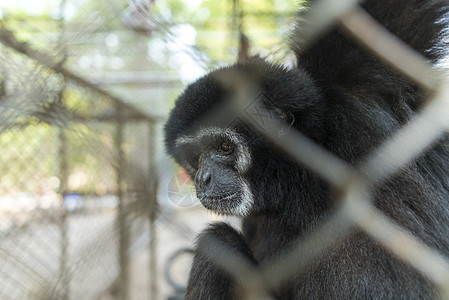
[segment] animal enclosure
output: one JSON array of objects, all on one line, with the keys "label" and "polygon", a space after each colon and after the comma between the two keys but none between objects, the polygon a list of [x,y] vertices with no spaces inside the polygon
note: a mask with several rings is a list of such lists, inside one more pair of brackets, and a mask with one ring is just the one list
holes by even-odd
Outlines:
[{"label": "animal enclosure", "polygon": [[[96,1],[63,0],[48,2],[47,12],[41,16],[0,7],[0,145],[3,154],[0,160],[0,299],[182,299],[187,279],[192,247],[196,235],[209,221],[223,218],[206,212],[195,197],[194,187],[185,171],[177,167],[164,153],[162,127],[175,98],[186,84],[207,71],[251,54],[289,65],[294,60],[285,41],[295,17],[296,0],[288,8],[278,3],[253,8],[247,1],[223,1],[221,15],[200,1],[196,11],[185,10],[170,1]],[[385,181],[424,152],[444,135],[449,125],[449,84],[437,78],[445,63],[433,66],[371,18],[355,0],[322,0],[316,2],[308,15],[304,47],[327,32],[331,26],[338,26],[350,39],[362,44],[365,49],[426,91],[427,101],[420,113],[387,140],[356,167],[346,163],[274,117],[252,102],[261,93],[255,86],[242,84],[238,117],[265,139],[338,190],[337,209],[314,233],[301,237],[284,257],[253,270],[239,255],[211,243],[212,255],[222,257],[218,263],[229,275],[245,279],[245,295],[255,300],[263,296],[266,282],[278,287],[318,258],[320,252],[330,248],[356,228],[428,279],[444,299],[449,298],[449,259],[430,245],[426,244],[383,213],[370,201],[371,186]],[[239,220],[228,217],[226,221],[239,227]],[[220,118],[220,113],[209,118]]]}]

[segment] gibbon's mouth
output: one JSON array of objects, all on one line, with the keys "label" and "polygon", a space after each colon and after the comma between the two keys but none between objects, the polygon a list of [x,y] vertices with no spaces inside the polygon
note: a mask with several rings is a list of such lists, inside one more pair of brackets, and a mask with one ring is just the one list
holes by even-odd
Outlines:
[{"label": "gibbon's mouth", "polygon": [[198,195],[198,197],[200,200],[201,201],[205,200],[206,201],[228,201],[234,199],[240,193],[238,192],[232,192],[234,193],[230,193],[224,196],[207,196],[203,194]]},{"label": "gibbon's mouth", "polygon": [[235,193],[231,193],[224,196],[207,196],[203,194],[197,196],[200,201],[203,205],[205,207],[208,209],[214,210],[221,211],[226,207],[231,207],[235,205],[235,203],[230,203],[228,202],[233,201],[238,198],[239,198],[239,192],[233,192]]}]

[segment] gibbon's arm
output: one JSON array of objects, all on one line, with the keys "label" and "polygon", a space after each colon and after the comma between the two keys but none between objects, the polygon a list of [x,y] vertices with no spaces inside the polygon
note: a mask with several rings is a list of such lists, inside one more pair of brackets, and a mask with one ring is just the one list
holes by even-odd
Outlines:
[{"label": "gibbon's arm", "polygon": [[209,259],[210,256],[213,262],[218,254],[214,253],[211,244],[217,242],[219,247],[227,248],[235,254],[242,256],[256,267],[257,263],[245,241],[242,235],[230,226],[224,223],[213,223],[199,235],[196,246],[194,259],[189,277],[185,300],[194,300],[211,299],[218,300],[241,299],[236,279],[227,273]]}]

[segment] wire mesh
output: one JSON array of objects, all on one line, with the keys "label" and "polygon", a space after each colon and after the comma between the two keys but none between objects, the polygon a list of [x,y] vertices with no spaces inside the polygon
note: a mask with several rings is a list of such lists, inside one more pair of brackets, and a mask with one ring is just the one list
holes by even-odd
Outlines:
[{"label": "wire mesh", "polygon": [[[299,132],[295,132],[280,120],[272,119],[261,128],[259,123],[246,112],[252,98],[256,99],[261,92],[257,84],[257,75],[242,76],[237,72],[215,77],[223,86],[234,85],[235,93],[232,100],[238,112],[237,116],[243,119],[262,136],[291,157],[299,164],[306,167],[330,183],[338,190],[343,192],[338,201],[342,203],[335,214],[322,224],[317,230],[294,243],[291,249],[277,260],[264,263],[256,268],[247,259],[219,240],[211,237],[206,241],[200,240],[198,247],[199,254],[226,271],[243,289],[244,298],[259,299],[268,296],[268,290],[277,290],[311,264],[322,257],[323,253],[355,229],[363,231],[373,240],[414,268],[432,282],[437,289],[441,298],[448,298],[449,274],[449,260],[433,245],[428,245],[372,203],[373,185],[387,181],[405,166],[415,159],[444,135],[447,129],[448,112],[447,101],[447,83],[440,80],[434,68],[419,54],[387,31],[371,17],[354,1],[323,1],[314,4],[303,24],[310,26],[300,29],[305,32],[299,48],[306,48],[334,23],[391,66],[427,90],[430,95],[424,108],[402,128],[373,152],[357,167],[349,165],[319,146]],[[261,115],[269,116],[269,111],[262,106],[257,109]],[[287,132],[285,139],[279,140],[279,132]],[[217,115],[207,116],[207,120],[221,118]]]},{"label": "wire mesh", "polygon": [[[161,141],[155,138],[155,129],[161,122],[160,115],[154,116],[145,109],[138,109],[106,89],[81,76],[82,70],[73,71],[65,65],[93,64],[83,46],[96,39],[113,43],[114,38],[102,24],[117,26],[117,19],[125,18],[122,5],[115,2],[96,5],[81,23],[51,24],[52,32],[33,42],[22,43],[7,29],[0,26],[0,39],[4,45],[0,50],[1,71],[8,76],[7,94],[0,97],[0,148],[9,148],[0,158],[0,213],[0,299],[62,299],[157,298],[160,276],[156,254],[170,261],[169,253],[158,253],[157,235],[164,244],[170,238],[192,240],[193,233],[189,225],[196,217],[184,220],[177,213],[157,206],[155,194],[159,170],[154,163],[154,154]],[[342,192],[338,200],[341,204],[335,213],[314,232],[296,241],[282,257],[255,268],[242,256],[216,241],[209,241],[207,256],[239,281],[247,299],[268,298],[267,289],[276,289],[305,270],[325,252],[357,228],[429,279],[438,289],[441,298],[449,298],[449,260],[432,245],[428,245],[372,204],[372,185],[386,181],[445,134],[448,124],[448,84],[439,80],[434,68],[416,52],[401,42],[377,23],[354,1],[331,1],[321,0],[313,6],[305,22],[303,48],[307,47],[335,24],[381,59],[428,91],[428,101],[420,113],[371,154],[357,167],[347,164],[280,120],[271,118],[263,125],[247,114],[248,99],[254,99],[261,93],[249,78],[240,85],[235,101],[238,116],[268,141]],[[136,7],[142,22],[127,25],[146,31],[151,30],[163,34],[163,40],[177,42],[168,19],[154,17],[146,8]],[[169,194],[166,198],[177,206],[198,204],[195,198],[187,197],[177,189],[169,195],[172,185],[194,192],[184,176],[181,172],[163,188]],[[206,68],[217,63],[195,47],[186,44],[184,50]],[[141,55],[137,46],[130,49],[127,55]],[[133,271],[143,264],[148,266],[143,273]],[[257,106],[258,113],[269,114],[264,106]],[[136,77],[118,80],[133,84]],[[171,88],[174,82],[156,83]],[[144,258],[130,259],[142,256],[142,248],[145,252]],[[279,141],[279,132],[286,133]],[[281,48],[279,56],[286,56]]]},{"label": "wire mesh", "polygon": [[[268,296],[263,291],[276,290],[321,257],[325,251],[333,246],[355,228],[364,232],[383,247],[396,255],[431,281],[437,289],[441,298],[449,297],[448,291],[449,281],[448,273],[449,267],[447,258],[436,247],[428,245],[371,203],[372,186],[377,183],[386,181],[425,151],[431,145],[445,134],[448,118],[447,95],[447,83],[441,82],[435,74],[435,69],[419,54],[397,39],[371,17],[354,1],[317,1],[312,8],[303,24],[309,27],[301,28],[305,33],[299,47],[305,48],[332,24],[337,23],[349,34],[390,65],[426,89],[431,95],[421,112],[372,153],[357,167],[351,166],[317,145],[301,133],[290,130],[289,126],[280,120],[272,120],[260,130],[260,124],[245,111],[251,104],[249,99],[256,99],[260,93],[254,78],[241,78],[238,72],[214,77],[224,86],[238,82],[233,101],[239,113],[238,117],[243,118],[261,135],[297,161],[300,165],[305,166],[343,192],[339,199],[341,203],[337,212],[312,233],[296,242],[287,254],[275,261],[264,263],[258,270],[240,254],[225,245],[219,240],[211,238],[203,244],[201,239],[198,248],[199,253],[231,275],[244,291],[245,297],[256,299]],[[261,115],[269,115],[269,111],[262,107],[257,108]],[[287,132],[285,139],[279,140],[279,132]],[[219,116],[207,116],[208,120]]]},{"label": "wire mesh", "polygon": [[[140,253],[149,243],[135,244],[149,234],[148,205],[154,197],[142,179],[149,177],[152,150],[136,153],[134,146],[149,149],[148,128],[152,127],[156,119],[137,109],[66,67],[79,49],[73,45],[89,38],[102,26],[99,21],[76,25],[72,23],[61,30],[60,20],[47,18],[37,25],[47,28],[48,32],[36,33],[36,20],[4,20],[12,27],[0,26],[1,36],[0,60],[2,67],[3,92],[0,99],[0,143],[5,151],[0,162],[2,174],[0,189],[0,236],[1,299],[92,299],[116,297],[128,298],[130,293],[126,287],[130,265],[130,252]],[[93,17],[115,18],[123,9],[108,5]],[[12,30],[14,22],[22,23],[21,34],[29,30],[32,38],[18,37],[28,42],[21,42]],[[118,141],[118,132],[124,135]]]}]

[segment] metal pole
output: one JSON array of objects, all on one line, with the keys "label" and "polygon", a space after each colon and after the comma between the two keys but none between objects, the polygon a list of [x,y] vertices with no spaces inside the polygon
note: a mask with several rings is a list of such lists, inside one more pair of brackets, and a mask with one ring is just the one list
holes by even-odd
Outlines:
[{"label": "metal pole", "polygon": [[65,129],[61,127],[59,130],[59,158],[60,162],[59,169],[60,183],[59,192],[61,207],[60,221],[61,243],[60,262],[59,267],[61,292],[56,291],[58,299],[68,299],[69,291],[69,278],[67,265],[68,257],[67,246],[68,248],[67,221],[67,217],[65,208],[64,203],[64,195],[66,191],[67,186],[68,170],[68,163],[67,159],[68,155],[67,138],[65,131]]},{"label": "metal pole", "polygon": [[149,251],[149,269],[151,282],[150,283],[150,299],[153,300],[157,299],[158,294],[157,257],[157,233],[155,224],[157,217],[158,208],[157,197],[157,183],[158,181],[156,165],[156,131],[154,122],[149,122],[149,183],[148,187],[149,205],[149,232],[150,236]]},{"label": "metal pole", "polygon": [[126,171],[125,160],[123,150],[123,134],[124,126],[123,113],[123,108],[121,104],[116,102],[116,106],[117,122],[115,142],[116,154],[116,167],[117,189],[117,194],[119,202],[118,222],[120,239],[119,252],[120,276],[119,274],[120,290],[120,300],[127,300],[129,297],[129,264],[127,252],[129,248],[129,237],[127,225],[127,221],[126,204],[124,190],[124,180],[123,175]]},{"label": "metal pole", "polygon": [[[67,216],[64,201],[64,195],[67,189],[68,173],[68,149],[66,132],[63,126],[59,130],[60,149],[59,147],[60,171],[60,183],[59,194],[61,198],[61,216],[60,220],[61,240],[60,266],[61,294],[56,296],[60,299],[65,300],[69,298],[69,274],[67,266],[68,258],[68,251]],[[61,0],[60,7],[60,33],[58,41],[58,49],[63,55],[63,56],[60,62],[61,67],[65,62],[67,49],[63,44],[63,40],[65,31],[65,17],[64,13],[66,4],[66,0]],[[63,95],[66,83],[64,76],[61,89],[58,96],[57,101],[62,105]]]}]

